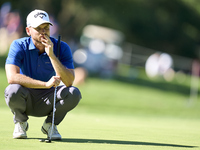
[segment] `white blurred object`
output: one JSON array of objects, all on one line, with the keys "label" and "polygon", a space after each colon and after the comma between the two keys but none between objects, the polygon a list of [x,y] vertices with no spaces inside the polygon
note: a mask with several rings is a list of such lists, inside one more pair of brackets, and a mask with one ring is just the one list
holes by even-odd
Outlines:
[{"label": "white blurred object", "polygon": [[159,73],[164,74],[165,74],[166,71],[171,68],[171,67],[173,63],[173,61],[170,55],[166,53],[162,53],[159,57],[158,63],[159,67]]},{"label": "white blurred object", "polygon": [[82,64],[86,62],[87,58],[87,52],[83,49],[79,49],[74,52],[73,57],[74,61],[78,64]]},{"label": "white blurred object", "polygon": [[120,43],[124,40],[124,36],[122,32],[120,32],[120,31],[105,27],[94,25],[88,25],[84,27],[83,31],[83,35],[89,38],[94,39],[99,39],[103,40],[108,43]]},{"label": "white blurred object", "polygon": [[157,53],[159,52],[152,54],[147,60],[145,65],[145,69],[147,76],[151,78],[155,77],[159,75],[163,76],[165,80],[170,81],[174,78],[174,72],[172,68],[173,63],[173,59],[172,58],[169,54],[165,53]]},{"label": "white blurred object", "polygon": [[92,40],[89,44],[89,49],[92,53],[97,54],[98,54],[102,53],[105,49],[105,44],[102,40],[96,39]]},{"label": "white blurred object", "polygon": [[123,51],[122,51],[121,47],[118,46],[113,44],[108,44],[106,47],[106,48],[105,52],[104,52],[107,57],[111,59],[119,60],[122,56],[123,55]]},{"label": "white blurred object", "polygon": [[145,66],[146,73],[148,76],[149,77],[153,77],[157,76],[159,68],[158,61],[159,63],[159,55],[160,54],[156,53],[152,55],[147,59]]}]

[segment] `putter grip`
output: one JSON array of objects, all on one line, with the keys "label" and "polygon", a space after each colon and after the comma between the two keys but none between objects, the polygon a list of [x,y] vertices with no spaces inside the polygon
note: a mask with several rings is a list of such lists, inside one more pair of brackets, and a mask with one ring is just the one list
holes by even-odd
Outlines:
[{"label": "putter grip", "polygon": [[58,39],[57,52],[57,58],[59,58],[60,54],[60,49],[61,37],[62,36],[58,35]]}]

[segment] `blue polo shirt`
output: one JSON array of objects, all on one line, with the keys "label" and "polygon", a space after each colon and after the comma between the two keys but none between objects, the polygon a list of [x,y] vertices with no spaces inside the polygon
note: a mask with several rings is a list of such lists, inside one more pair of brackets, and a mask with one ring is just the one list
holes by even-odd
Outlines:
[{"label": "blue polo shirt", "polygon": [[[18,39],[13,41],[10,47],[10,48],[7,59],[6,60],[6,64],[12,64],[18,66],[20,69],[20,73],[30,77],[34,79],[43,81],[47,82],[51,77],[55,75],[55,72],[50,60],[46,52],[39,54],[39,50],[34,45],[31,37],[23,37],[25,38]],[[65,42],[61,41],[60,50],[60,55],[59,59],[62,64],[67,68],[70,69],[74,69],[73,60],[71,50],[69,46]],[[58,40],[54,38],[50,37],[50,38],[54,45],[54,50],[55,56],[57,53],[57,46]]]}]

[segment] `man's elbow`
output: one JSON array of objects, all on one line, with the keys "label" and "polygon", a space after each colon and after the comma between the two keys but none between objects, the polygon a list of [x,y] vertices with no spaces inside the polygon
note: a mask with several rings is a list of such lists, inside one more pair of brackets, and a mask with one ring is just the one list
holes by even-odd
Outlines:
[{"label": "man's elbow", "polygon": [[8,85],[9,84],[14,84],[15,83],[13,79],[11,78],[7,78]]},{"label": "man's elbow", "polygon": [[73,84],[73,82],[67,82],[65,85],[68,87],[72,86]]},{"label": "man's elbow", "polygon": [[73,84],[74,78],[70,80],[66,80],[62,82],[68,87],[72,86]]},{"label": "man's elbow", "polygon": [[7,73],[7,80],[8,84],[16,84],[16,74],[14,75],[12,74],[8,75]]}]

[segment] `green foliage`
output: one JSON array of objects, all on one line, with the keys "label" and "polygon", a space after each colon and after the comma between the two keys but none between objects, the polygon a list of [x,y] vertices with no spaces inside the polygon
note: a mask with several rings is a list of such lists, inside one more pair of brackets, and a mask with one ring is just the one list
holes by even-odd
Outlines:
[{"label": "green foliage", "polygon": [[[197,20],[199,20],[199,14],[191,7],[179,0],[170,1],[164,0],[154,0],[152,1],[142,0],[127,1],[129,0],[122,1],[118,0],[107,2],[109,1],[105,1],[97,2],[88,0],[83,3],[86,7],[90,7],[93,13],[90,14],[91,17],[91,21],[96,23],[100,25],[107,26],[113,28],[118,29],[125,33],[128,41],[144,46],[163,51],[171,53],[183,55],[189,57],[196,57],[196,53],[195,50],[198,45],[198,41],[199,37],[198,35],[199,31],[198,28],[200,24]],[[101,17],[96,17],[97,12]],[[187,29],[189,25],[191,28]],[[100,20],[104,20],[103,22]]]},{"label": "green foliage", "polygon": [[[122,0],[108,1],[104,0],[100,1],[86,0],[82,1],[64,0],[30,0],[27,4],[27,0],[10,0],[13,10],[19,11],[22,17],[22,22],[25,28],[27,14],[34,9],[44,9],[56,18],[59,23],[60,27],[58,32],[61,33],[66,42],[72,39],[79,40],[83,27],[88,24],[96,24],[116,29],[122,31],[125,35],[126,41],[161,51],[180,55],[188,57],[197,58],[199,57],[197,51],[199,43],[199,26],[200,12],[198,11],[199,1],[193,0],[189,1],[185,0],[175,0],[171,1],[167,0],[131,0],[133,1],[128,0],[120,1]],[[6,1],[2,0],[0,5]]]}]

